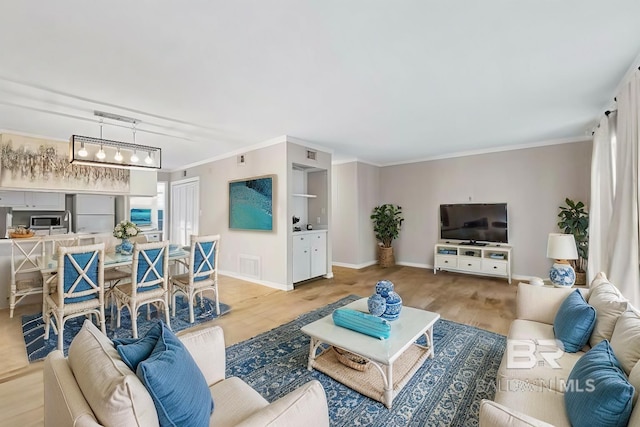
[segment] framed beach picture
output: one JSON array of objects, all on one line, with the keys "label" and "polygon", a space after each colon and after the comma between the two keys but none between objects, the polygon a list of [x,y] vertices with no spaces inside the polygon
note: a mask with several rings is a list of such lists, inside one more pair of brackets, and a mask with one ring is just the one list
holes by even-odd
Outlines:
[{"label": "framed beach picture", "polygon": [[230,181],[229,184],[229,229],[248,230],[273,231],[273,209],[275,178],[275,174],[266,176]]}]

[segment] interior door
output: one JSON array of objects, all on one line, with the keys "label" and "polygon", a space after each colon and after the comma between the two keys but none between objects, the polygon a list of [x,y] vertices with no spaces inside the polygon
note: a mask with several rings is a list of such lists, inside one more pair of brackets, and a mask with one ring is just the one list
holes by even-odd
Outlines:
[{"label": "interior door", "polygon": [[173,243],[181,245],[190,245],[190,236],[194,234],[197,235],[199,231],[199,178],[177,181],[171,183],[171,193],[170,204],[171,208],[170,227],[171,232],[170,239]]}]

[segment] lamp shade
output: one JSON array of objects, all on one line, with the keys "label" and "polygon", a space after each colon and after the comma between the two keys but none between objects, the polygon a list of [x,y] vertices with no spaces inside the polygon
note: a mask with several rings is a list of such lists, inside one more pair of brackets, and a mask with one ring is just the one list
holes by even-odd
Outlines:
[{"label": "lamp shade", "polygon": [[550,258],[560,260],[573,260],[578,259],[577,249],[575,239],[572,234],[550,233],[548,237],[547,252],[547,257]]}]

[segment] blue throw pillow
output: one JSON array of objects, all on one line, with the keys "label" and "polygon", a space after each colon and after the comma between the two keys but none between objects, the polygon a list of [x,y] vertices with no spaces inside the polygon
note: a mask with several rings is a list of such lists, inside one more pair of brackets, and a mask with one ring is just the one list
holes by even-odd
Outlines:
[{"label": "blue throw pillow", "polygon": [[580,291],[576,289],[575,291],[568,295],[561,305],[554,320],[554,336],[563,343],[565,352],[574,353],[582,349],[588,342],[595,325],[596,317],[596,310],[585,301]]},{"label": "blue throw pillow", "polygon": [[568,416],[573,427],[588,426],[606,427],[611,426],[626,426],[630,417],[633,405],[634,388],[628,381],[607,340],[603,340],[579,359],[570,373],[564,398]]},{"label": "blue throw pillow", "polygon": [[112,340],[120,356],[130,369],[135,372],[139,363],[148,358],[152,353],[162,332],[162,323],[157,321],[149,330],[144,337],[136,339],[132,338],[116,338]]},{"label": "blue throw pillow", "polygon": [[205,378],[186,348],[176,336],[168,329],[164,323],[160,323],[162,327],[160,336],[150,356],[138,364],[136,373],[149,392],[154,402],[161,426],[209,426],[210,416],[213,410],[214,404]]}]

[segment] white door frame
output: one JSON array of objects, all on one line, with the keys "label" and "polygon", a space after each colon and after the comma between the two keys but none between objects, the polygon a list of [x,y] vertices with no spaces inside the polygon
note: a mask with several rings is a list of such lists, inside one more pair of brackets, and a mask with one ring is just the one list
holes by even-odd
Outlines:
[{"label": "white door frame", "polygon": [[[171,212],[170,227],[171,240],[175,243],[180,244],[190,244],[190,234],[199,234],[199,218],[200,214],[199,203],[199,177],[185,179],[171,182],[171,187],[170,208]],[[191,215],[188,215],[189,210],[179,210],[180,206],[176,206],[176,187],[195,184],[195,196],[190,200],[185,201],[183,206],[192,205]],[[183,230],[181,230],[180,222],[190,222],[190,226]],[[177,235],[176,229],[181,231],[182,235]],[[190,229],[189,233],[186,232]]]}]

